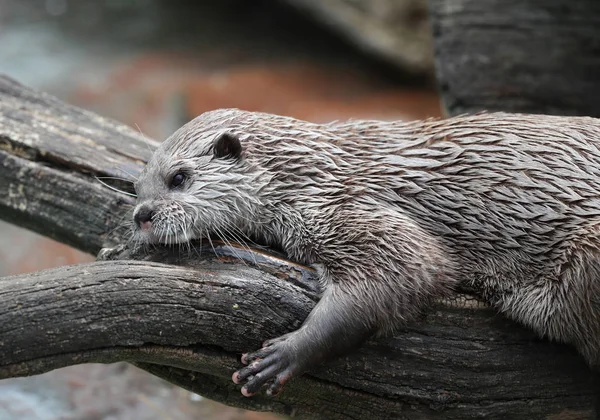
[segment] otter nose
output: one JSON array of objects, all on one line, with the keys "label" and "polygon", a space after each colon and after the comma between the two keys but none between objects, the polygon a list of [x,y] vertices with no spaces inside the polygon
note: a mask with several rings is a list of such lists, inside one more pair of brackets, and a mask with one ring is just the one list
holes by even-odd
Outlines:
[{"label": "otter nose", "polygon": [[151,226],[151,221],[154,214],[154,209],[147,205],[143,205],[139,208],[138,208],[134,214],[134,221],[138,227],[139,227],[143,230],[148,230]]}]

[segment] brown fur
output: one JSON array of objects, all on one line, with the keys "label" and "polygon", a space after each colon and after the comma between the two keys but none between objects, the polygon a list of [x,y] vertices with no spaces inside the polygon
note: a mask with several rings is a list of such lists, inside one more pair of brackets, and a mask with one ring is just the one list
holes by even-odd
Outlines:
[{"label": "brown fur", "polygon": [[[182,242],[211,233],[246,235],[283,248],[290,257],[318,268],[324,292],[322,299],[301,328],[245,358],[252,364],[234,375],[236,382],[249,380],[242,391],[249,396],[267,382],[271,382],[270,392],[278,392],[285,381],[331,355],[359,343],[375,331],[389,331],[408,321],[432,299],[446,293],[459,281],[467,282],[502,313],[534,329],[539,335],[576,345],[591,365],[600,365],[600,121],[596,119],[510,114],[483,114],[446,119],[409,122],[353,121],[318,125],[285,117],[234,110],[219,110],[201,115],[171,136],[154,155],[137,184],[139,208],[154,208],[151,231],[138,231],[135,239],[147,242]],[[186,173],[186,183],[179,188],[168,188],[168,180],[177,170]]]}]

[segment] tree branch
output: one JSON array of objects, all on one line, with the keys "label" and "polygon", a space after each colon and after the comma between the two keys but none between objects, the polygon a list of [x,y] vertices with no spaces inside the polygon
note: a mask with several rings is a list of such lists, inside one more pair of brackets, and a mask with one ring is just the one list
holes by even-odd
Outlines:
[{"label": "tree branch", "polygon": [[[126,360],[181,386],[227,404],[258,410],[269,410],[314,419],[402,418],[421,419],[475,419],[594,418],[600,389],[586,366],[572,348],[536,339],[531,332],[512,323],[465,294],[450,302],[441,302],[420,320],[393,338],[374,340],[357,350],[291,382],[278,398],[243,398],[229,377],[239,367],[238,354],[256,348],[262,341],[297,328],[318,299],[311,271],[270,255],[218,245],[214,254],[210,246],[197,244],[189,250],[158,248],[146,256],[128,255],[128,250],[107,257],[118,259],[62,268],[0,279],[0,378],[32,375],[72,364]],[[132,130],[35,92],[5,78],[0,78],[0,217],[95,254],[107,240],[132,201],[126,196],[103,187],[92,176],[134,177],[140,171],[150,151],[144,140]],[[117,229],[111,237],[118,241],[122,232]]]}]

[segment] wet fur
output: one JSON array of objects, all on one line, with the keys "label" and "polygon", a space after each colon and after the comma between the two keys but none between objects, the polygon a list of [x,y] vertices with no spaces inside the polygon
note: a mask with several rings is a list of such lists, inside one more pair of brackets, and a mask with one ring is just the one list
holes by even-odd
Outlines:
[{"label": "wet fur", "polygon": [[[504,314],[534,329],[540,336],[575,344],[591,365],[600,366],[600,119],[495,113],[411,122],[354,121],[326,124],[314,124],[285,117],[234,110],[219,110],[203,114],[183,127],[161,145],[136,184],[139,205],[150,203],[158,208],[151,233],[135,233],[140,241],[181,242],[213,232],[236,231],[282,248],[293,259],[317,266],[325,294],[301,328],[247,357],[250,366],[237,373],[236,381],[248,381],[243,391],[249,396],[268,381],[274,394],[279,391],[287,379],[380,331],[388,332],[412,319],[432,299],[448,293],[458,281],[466,283]],[[241,145],[240,155],[215,157],[215,143],[224,135]],[[170,191],[165,181],[180,168],[190,174],[190,181],[179,190]]]}]

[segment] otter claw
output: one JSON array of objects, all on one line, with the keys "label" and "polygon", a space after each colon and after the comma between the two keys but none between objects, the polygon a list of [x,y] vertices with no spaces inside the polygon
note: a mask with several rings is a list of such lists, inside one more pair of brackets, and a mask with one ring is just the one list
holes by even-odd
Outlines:
[{"label": "otter claw", "polygon": [[280,392],[287,381],[293,376],[294,364],[290,362],[295,359],[289,354],[289,350],[285,344],[281,341],[268,347],[261,348],[255,352],[242,355],[243,362],[250,364],[231,375],[234,383],[238,384],[246,382],[242,389],[243,396],[251,396],[257,393],[265,384],[269,384],[266,393],[268,395],[276,395]]},{"label": "otter claw", "polygon": [[283,387],[290,378],[292,376],[289,374],[281,374],[277,376],[277,377],[269,387],[265,393],[269,396],[276,396],[282,391]]},{"label": "otter claw", "polygon": [[234,377],[237,373],[236,379],[239,381],[234,380],[235,383],[239,383],[243,381],[250,381],[254,378],[252,376],[263,370],[269,363],[269,360],[257,359],[247,366],[234,373]]},{"label": "otter claw", "polygon": [[276,375],[280,367],[276,365],[272,365],[267,367],[262,371],[254,375],[249,376],[246,383],[242,388],[242,393],[254,394],[259,391],[262,386],[271,381],[272,381],[272,377]]},{"label": "otter claw", "polygon": [[232,381],[236,384],[240,384],[241,382],[241,380],[239,378],[239,371],[237,371],[232,374]]},{"label": "otter claw", "polygon": [[243,387],[241,391],[242,395],[244,395],[246,397],[251,397],[255,395],[254,393],[251,393],[247,391],[245,387]]}]

